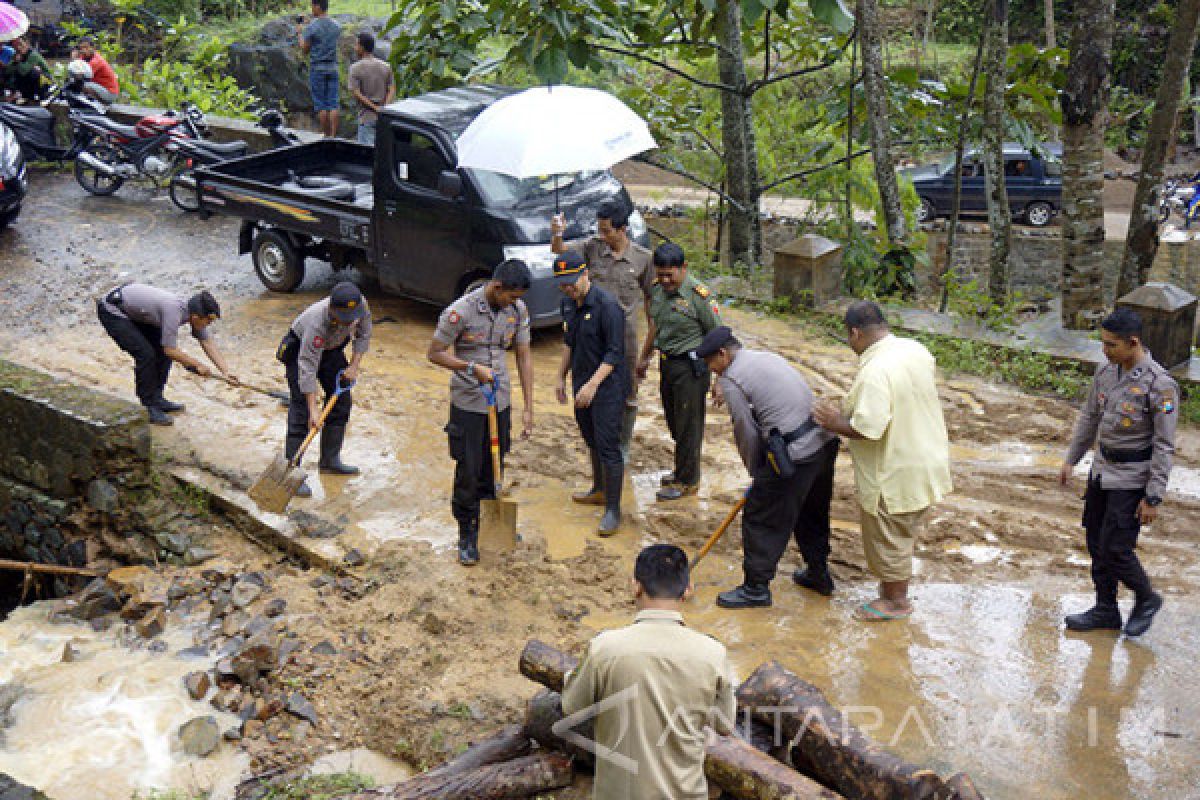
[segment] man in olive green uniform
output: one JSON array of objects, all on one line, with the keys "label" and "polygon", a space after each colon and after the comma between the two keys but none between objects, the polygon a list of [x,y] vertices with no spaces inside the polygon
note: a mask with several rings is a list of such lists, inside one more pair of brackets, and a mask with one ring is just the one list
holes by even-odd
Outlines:
[{"label": "man in olive green uniform", "polygon": [[697,493],[705,418],[706,397],[711,383],[711,375],[706,363],[694,353],[706,334],[722,324],[718,307],[708,288],[688,274],[683,250],[675,243],[668,242],[658,246],[653,255],[657,282],[651,292],[649,306],[649,327],[638,364],[638,379],[645,379],[653,349],[657,348],[660,354],[660,391],[667,424],[676,446],[674,471],[664,478],[656,497],[661,500],[672,500]]},{"label": "man in olive green uniform", "polygon": [[563,236],[567,223],[560,213],[551,220],[551,250],[558,255],[573,250],[581,254],[588,265],[592,282],[614,296],[623,309],[625,316],[625,358],[630,384],[621,422],[620,438],[623,460],[628,463],[630,444],[637,411],[638,382],[636,372],[639,349],[637,338],[636,312],[641,307],[649,320],[649,298],[654,279],[651,251],[628,238],[629,211],[618,201],[612,200],[601,204],[597,211],[597,235],[590,238],[564,242]]},{"label": "man in olive green uniform", "polygon": [[1084,501],[1083,523],[1096,595],[1095,607],[1064,619],[1069,630],[1122,629],[1122,619],[1116,602],[1120,582],[1135,592],[1135,604],[1123,630],[1128,637],[1146,633],[1163,601],[1154,590],[1135,552],[1140,526],[1152,522],[1165,494],[1173,457],[1179,393],[1177,384],[1141,344],[1141,320],[1134,310],[1120,307],[1101,323],[1102,344],[1108,362],[1097,369],[1089,395],[1078,419],[1060,471],[1060,482],[1066,486],[1073,468],[1090,448],[1096,447]]},{"label": "man in olive green uniform", "polygon": [[600,633],[591,642],[579,666],[567,675],[562,695],[564,715],[595,711],[594,740],[598,750],[592,796],[598,800],[708,800],[704,769],[706,724],[721,734],[732,734],[736,710],[735,681],[724,646],[715,639],[685,627],[680,610],[691,593],[687,556],[675,545],[657,544],[643,549],[636,560],[633,585],[637,614],[633,625]]}]

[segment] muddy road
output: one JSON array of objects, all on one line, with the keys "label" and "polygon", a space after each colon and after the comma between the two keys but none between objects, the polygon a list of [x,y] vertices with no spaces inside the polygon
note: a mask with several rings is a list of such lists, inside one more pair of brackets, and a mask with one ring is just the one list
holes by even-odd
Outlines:
[{"label": "muddy road", "polygon": [[[1141,556],[1168,603],[1144,641],[1064,634],[1060,617],[1089,603],[1088,563],[1079,522],[1083,470],[1069,492],[1056,486],[1056,468],[1075,410],[1068,404],[971,379],[947,376],[942,397],[953,444],[955,493],[935,511],[919,549],[915,616],[908,623],[864,625],[851,612],[874,592],[863,565],[848,455],[839,458],[833,566],[840,589],[831,600],[797,590],[788,578],[799,556],[786,554],[775,586],[775,608],[731,613],[714,607],[715,593],[740,581],[740,546],[736,526],[699,570],[689,623],[726,641],[741,675],[773,657],[821,687],[863,728],[907,757],[945,771],[967,770],[989,798],[1200,798],[1200,713],[1193,668],[1200,655],[1200,438],[1193,429],[1181,433],[1179,464],[1160,521],[1143,533]],[[442,428],[448,412],[447,374],[424,361],[437,310],[381,294],[367,282],[377,333],[359,385],[345,456],[365,469],[361,477],[315,479],[315,497],[268,521],[333,559],[358,548],[371,591],[354,595],[314,589],[310,575],[279,565],[277,580],[290,591],[315,640],[352,641],[362,658],[327,676],[317,691],[343,746],[366,746],[420,761],[470,735],[515,719],[534,688],[514,670],[521,644],[533,635],[576,652],[594,631],[629,619],[628,576],[638,547],[657,540],[697,548],[746,484],[724,411],[710,412],[701,495],[669,506],[652,502],[658,477],[672,465],[654,374],[642,390],[626,525],[609,541],[594,537],[595,509],[573,506],[566,496],[584,480],[585,457],[567,408],[555,404],[551,388],[559,344],[552,332],[535,337],[536,433],[514,447],[509,472],[520,507],[521,551],[467,570],[456,565],[449,497],[452,469]],[[112,198],[87,198],[67,175],[37,173],[20,224],[0,236],[0,347],[7,357],[133,399],[130,364],[95,321],[93,298],[120,280],[139,279],[181,291],[210,288],[224,305],[214,332],[240,376],[259,383],[284,386],[274,349],[295,314],[336,282],[326,267],[311,263],[305,285],[294,295],[267,294],[236,247],[236,224],[181,215],[165,199],[129,189]],[[189,407],[172,428],[153,431],[163,457],[236,501],[283,443],[284,411],[273,401],[176,371],[167,395]],[[818,395],[837,396],[849,386],[854,356],[842,346],[815,342],[785,322],[729,310],[728,319],[750,345],[779,351],[806,372]],[[246,741],[254,765],[272,764],[286,745]]]}]

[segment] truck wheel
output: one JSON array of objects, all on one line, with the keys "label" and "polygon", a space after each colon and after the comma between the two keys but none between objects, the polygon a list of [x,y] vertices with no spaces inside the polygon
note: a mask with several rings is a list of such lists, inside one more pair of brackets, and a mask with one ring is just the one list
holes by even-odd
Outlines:
[{"label": "truck wheel", "polygon": [[255,237],[251,253],[256,272],[261,281],[269,290],[279,292],[292,292],[302,283],[304,276],[304,260],[286,236],[275,230],[267,230],[261,232]]},{"label": "truck wheel", "polygon": [[1037,201],[1029,204],[1025,209],[1024,217],[1027,224],[1036,227],[1043,227],[1048,225],[1053,217],[1053,209],[1051,205],[1042,201]]},{"label": "truck wheel", "polygon": [[916,218],[918,223],[925,223],[930,222],[937,217],[936,210],[932,202],[921,196],[919,205],[916,212]]},{"label": "truck wheel", "polygon": [[16,220],[20,213],[21,207],[19,206],[4,212],[0,212],[0,232],[5,229]]}]

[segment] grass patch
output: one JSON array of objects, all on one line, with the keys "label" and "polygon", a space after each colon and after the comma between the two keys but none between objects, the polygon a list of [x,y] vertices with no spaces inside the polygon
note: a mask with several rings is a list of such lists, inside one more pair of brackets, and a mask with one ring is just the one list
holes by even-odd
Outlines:
[{"label": "grass patch", "polygon": [[349,793],[362,791],[373,787],[375,782],[369,777],[355,772],[344,772],[325,775],[310,776],[268,788],[265,794],[261,795],[260,800],[331,800]]}]

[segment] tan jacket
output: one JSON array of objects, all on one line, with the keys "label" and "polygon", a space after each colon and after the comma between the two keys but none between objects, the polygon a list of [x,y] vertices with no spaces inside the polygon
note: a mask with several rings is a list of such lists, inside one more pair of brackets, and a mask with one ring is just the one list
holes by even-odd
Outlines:
[{"label": "tan jacket", "polygon": [[595,707],[594,734],[597,756],[593,797],[597,800],[708,800],[708,791],[703,768],[706,724],[721,733],[731,733],[736,714],[735,683],[724,646],[715,639],[687,628],[678,612],[649,610],[638,612],[633,625],[599,634],[592,640],[580,665],[567,676],[561,702],[567,716]]}]

